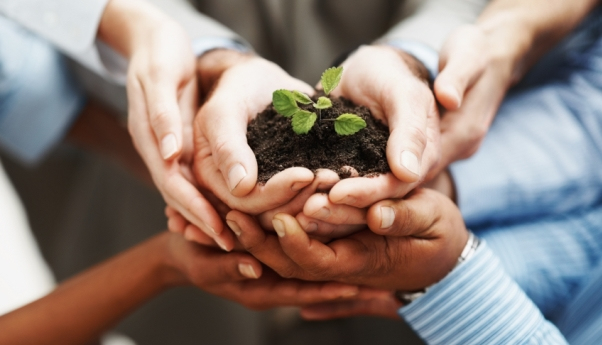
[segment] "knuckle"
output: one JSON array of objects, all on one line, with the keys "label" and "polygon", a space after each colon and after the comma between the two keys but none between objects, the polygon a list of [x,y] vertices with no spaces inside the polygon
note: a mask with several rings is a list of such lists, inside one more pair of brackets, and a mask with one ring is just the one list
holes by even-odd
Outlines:
[{"label": "knuckle", "polygon": [[405,129],[407,136],[407,137],[411,138],[412,142],[416,145],[416,147],[420,149],[424,149],[426,147],[427,141],[427,136],[424,130],[415,126],[409,126]]},{"label": "knuckle", "polygon": [[155,129],[162,128],[166,128],[164,127],[169,126],[171,118],[170,116],[170,112],[165,109],[161,109],[151,114],[150,122],[151,120],[151,126]]},{"label": "knuckle", "polygon": [[297,270],[294,267],[290,266],[286,265],[288,266],[281,267],[278,271],[278,274],[282,277],[286,279],[290,279],[295,278],[297,277],[296,272],[297,274]]}]

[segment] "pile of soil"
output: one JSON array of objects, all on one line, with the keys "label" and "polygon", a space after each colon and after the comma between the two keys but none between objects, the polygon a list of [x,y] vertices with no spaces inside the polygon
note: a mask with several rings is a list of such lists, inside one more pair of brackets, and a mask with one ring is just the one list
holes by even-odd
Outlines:
[{"label": "pile of soil", "polygon": [[[386,145],[389,134],[388,128],[383,123],[372,116],[368,108],[354,105],[351,101],[344,98],[331,98],[333,106],[321,111],[322,122],[318,119],[308,134],[298,135],[292,130],[291,119],[279,115],[271,104],[249,124],[247,130],[247,142],[254,152],[258,163],[258,182],[264,183],[275,174],[290,167],[305,167],[315,172],[318,168],[326,168],[337,172],[341,178],[349,177],[350,172],[342,167],[350,166],[357,170],[360,176],[371,176],[389,172],[390,169],[386,159]],[[345,113],[352,113],[361,117],[366,121],[367,127],[354,134],[347,136],[339,136],[334,129],[334,122],[323,120],[334,119]],[[311,105],[301,105],[300,108],[318,113]],[[317,101],[317,96],[312,100]]]}]

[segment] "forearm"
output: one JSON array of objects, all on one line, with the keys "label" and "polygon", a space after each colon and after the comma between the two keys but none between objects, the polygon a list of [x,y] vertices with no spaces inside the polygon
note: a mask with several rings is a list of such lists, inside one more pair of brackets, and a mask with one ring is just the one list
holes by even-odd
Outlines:
[{"label": "forearm", "polygon": [[153,238],[134,248],[67,281],[46,297],[5,315],[0,317],[0,344],[81,344],[93,339],[114,325],[122,318],[146,301],[161,292],[177,280],[164,268],[166,241],[169,235],[165,233]]},{"label": "forearm", "polygon": [[176,23],[158,9],[142,0],[110,0],[107,5],[99,23],[98,32],[98,38],[105,42],[114,49],[129,58],[139,44],[143,44],[146,38],[150,36],[150,32],[157,29],[163,25],[173,25]]},{"label": "forearm", "polygon": [[476,24],[487,36],[493,44],[489,45],[492,49],[499,50],[498,55],[509,59],[511,63],[515,81],[519,79],[536,61],[576,27],[599,2],[598,0],[590,0],[568,1],[556,0],[552,1],[546,0],[526,1],[514,0],[495,0],[486,8],[478,19]]}]

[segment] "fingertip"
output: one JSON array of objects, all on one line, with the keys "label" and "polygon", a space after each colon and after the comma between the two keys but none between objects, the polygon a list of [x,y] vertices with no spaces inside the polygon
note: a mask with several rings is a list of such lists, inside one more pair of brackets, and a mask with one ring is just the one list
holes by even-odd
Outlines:
[{"label": "fingertip", "polygon": [[385,202],[381,202],[372,206],[368,209],[366,218],[368,227],[374,232],[378,234],[384,234],[388,232],[391,228],[395,220],[396,213],[391,204]]},{"label": "fingertip", "polygon": [[462,96],[457,87],[453,86],[452,84],[445,81],[445,79],[435,79],[434,89],[437,100],[445,109],[450,110],[456,110],[460,108],[462,103]]},{"label": "fingertip", "polygon": [[174,133],[169,133],[164,136],[161,140],[160,148],[161,154],[164,160],[168,160],[174,158],[178,155],[181,150],[181,146],[176,137]]},{"label": "fingertip", "polygon": [[251,263],[247,261],[243,261],[245,262],[240,262],[238,265],[238,270],[241,275],[246,278],[251,279],[257,279],[261,277],[262,273],[262,266],[256,263],[257,262]]},{"label": "fingertip", "polygon": [[242,197],[246,195],[252,191],[255,186],[257,178],[256,174],[253,174],[250,168],[246,167],[241,163],[237,162],[232,165],[228,170],[225,177],[231,194],[237,197]]}]

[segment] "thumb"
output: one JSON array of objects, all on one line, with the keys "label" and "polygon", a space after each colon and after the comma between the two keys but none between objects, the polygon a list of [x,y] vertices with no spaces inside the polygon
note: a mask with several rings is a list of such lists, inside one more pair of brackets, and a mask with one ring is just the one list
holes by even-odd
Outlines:
[{"label": "thumb", "polygon": [[418,236],[423,232],[427,231],[443,217],[443,208],[441,204],[445,201],[445,197],[432,190],[422,188],[414,191],[407,199],[387,200],[378,203],[369,208],[367,215],[367,223],[369,228],[375,233],[382,235],[399,237]]},{"label": "thumb", "polygon": [[183,136],[182,131],[182,121],[177,94],[179,88],[171,83],[158,82],[154,82],[148,82],[142,86],[145,91],[146,100],[150,123],[156,139],[160,147],[161,156],[166,160],[173,158],[179,155],[182,149]]},{"label": "thumb", "polygon": [[443,47],[441,51],[439,66],[441,72],[434,81],[434,92],[437,99],[447,110],[456,110],[461,106],[465,93],[478,79],[483,73],[485,69],[485,63],[483,57],[483,51],[482,43],[484,39],[483,34],[472,27],[462,27],[453,33]]},{"label": "thumb", "polygon": [[214,161],[225,180],[231,195],[238,197],[244,196],[251,192],[255,186],[257,179],[257,164],[254,153],[247,143],[246,131],[247,125],[247,115],[241,110],[213,98],[201,108],[201,112],[195,121],[195,129],[201,131],[209,143]]}]

